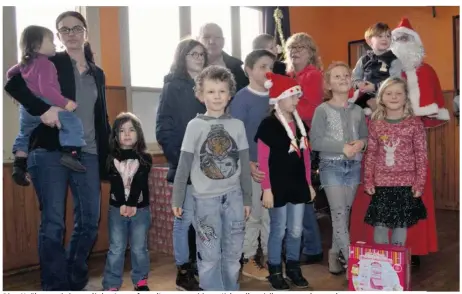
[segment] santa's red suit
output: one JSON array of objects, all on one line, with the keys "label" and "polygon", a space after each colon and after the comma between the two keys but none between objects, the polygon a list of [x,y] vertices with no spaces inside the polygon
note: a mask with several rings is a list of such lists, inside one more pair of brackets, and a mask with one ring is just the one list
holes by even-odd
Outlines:
[{"label": "santa's red suit", "polygon": [[[425,63],[421,63],[417,68],[403,71],[403,78],[407,79],[409,94],[415,115],[421,116],[424,123],[427,128],[431,128],[441,126],[449,120],[449,112],[444,106],[444,100],[439,80],[433,68],[429,65]],[[407,236],[406,247],[411,248],[411,255],[426,255],[429,253],[437,251],[437,238],[433,189],[430,166],[427,166],[427,179],[422,196],[421,196],[427,210],[427,219],[419,221],[417,224],[408,229]],[[364,218],[371,199],[369,195],[364,192],[364,188],[361,184],[352,207],[350,234],[351,242],[364,241],[373,243],[373,227],[364,223]],[[392,33],[393,36],[404,33],[414,37],[414,41],[421,45],[420,37],[412,28],[408,20],[404,18],[400,24]],[[394,53],[400,58],[399,54]]]}]

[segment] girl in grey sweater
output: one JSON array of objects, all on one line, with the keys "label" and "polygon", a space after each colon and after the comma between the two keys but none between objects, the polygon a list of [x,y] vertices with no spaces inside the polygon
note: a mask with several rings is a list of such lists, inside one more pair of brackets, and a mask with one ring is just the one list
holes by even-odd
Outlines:
[{"label": "girl in grey sweater", "polygon": [[320,162],[319,166],[320,172],[321,188],[325,189],[330,208],[333,230],[332,247],[329,251],[329,271],[333,274],[340,274],[347,265],[348,255],[348,247],[350,243],[348,228],[350,211],[360,180],[360,176],[362,153],[366,147],[368,132],[364,113],[360,106],[348,102],[348,93],[351,88],[351,70],[345,63],[332,63],[324,74],[325,90],[325,102],[317,107],[314,114],[310,135],[313,150],[320,152]]}]

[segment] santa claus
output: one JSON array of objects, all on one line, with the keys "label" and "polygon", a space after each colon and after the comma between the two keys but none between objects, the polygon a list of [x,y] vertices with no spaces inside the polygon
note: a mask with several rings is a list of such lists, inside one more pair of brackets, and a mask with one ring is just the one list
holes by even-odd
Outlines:
[{"label": "santa claus", "polygon": [[447,122],[450,118],[449,112],[444,106],[444,99],[439,80],[437,74],[431,66],[423,61],[424,55],[424,50],[423,45],[418,33],[414,31],[408,19],[404,17],[398,27],[392,31],[392,41],[391,50],[397,57],[401,63],[403,68],[403,77],[407,80],[410,98],[415,115],[423,117],[424,122],[427,127],[434,127],[439,126]]},{"label": "santa claus", "polygon": [[[441,126],[449,120],[449,112],[444,106],[444,100],[438,77],[431,66],[423,62],[424,52],[422,42],[419,36],[412,28],[408,20],[404,18],[397,28],[392,31],[392,44],[391,49],[403,65],[403,78],[407,79],[410,98],[415,115],[421,116],[426,128]],[[430,166],[427,166],[427,179],[422,197],[427,210],[427,219],[419,221],[416,225],[408,229],[406,247],[411,249],[413,265],[420,265],[420,256],[437,251],[437,241],[434,200]],[[370,202],[370,196],[365,193],[360,186],[352,207],[350,234],[351,242],[364,241],[373,243],[373,227],[364,223],[364,217]]]}]

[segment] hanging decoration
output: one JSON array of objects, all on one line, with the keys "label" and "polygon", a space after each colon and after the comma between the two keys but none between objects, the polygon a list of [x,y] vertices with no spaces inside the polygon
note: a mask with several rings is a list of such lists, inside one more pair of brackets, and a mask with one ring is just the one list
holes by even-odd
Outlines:
[{"label": "hanging decoration", "polygon": [[273,15],[275,23],[275,31],[274,36],[277,41],[278,37],[281,45],[279,46],[278,44],[278,53],[282,54],[283,58],[285,58],[285,39],[282,28],[282,24],[283,14],[281,10],[280,10],[278,6],[274,11]]}]

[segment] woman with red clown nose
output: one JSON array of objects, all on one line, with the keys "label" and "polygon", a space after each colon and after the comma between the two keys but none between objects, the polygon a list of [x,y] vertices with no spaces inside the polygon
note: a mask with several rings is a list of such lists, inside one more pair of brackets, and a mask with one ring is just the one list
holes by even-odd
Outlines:
[{"label": "woman with red clown nose", "polygon": [[[444,104],[444,100],[439,80],[433,68],[423,61],[424,51],[423,45],[419,35],[413,30],[408,19],[403,18],[398,27],[392,31],[392,42],[391,49],[403,65],[403,78],[407,80],[411,102],[415,115],[420,116],[426,128],[432,128],[444,125],[449,119],[449,113]],[[411,250],[413,266],[420,266],[420,257],[437,251],[437,240],[434,199],[430,165],[427,169],[427,178],[422,198],[428,214],[426,220],[422,220],[408,230],[408,235],[406,245]],[[352,242],[363,241],[373,243],[373,227],[364,223],[364,219],[371,197],[365,193],[364,189],[360,186],[352,209],[350,237]]]}]

